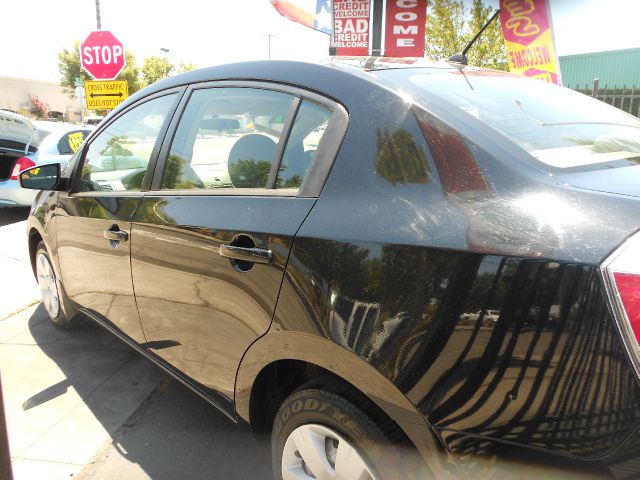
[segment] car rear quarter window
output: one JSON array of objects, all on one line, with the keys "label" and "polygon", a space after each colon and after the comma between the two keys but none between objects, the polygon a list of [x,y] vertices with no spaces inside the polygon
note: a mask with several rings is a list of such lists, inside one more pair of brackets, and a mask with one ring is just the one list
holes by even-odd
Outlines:
[{"label": "car rear quarter window", "polygon": [[577,92],[538,81],[499,73],[465,69],[439,74],[417,74],[409,77],[410,82],[424,92],[436,95],[466,115],[470,115],[489,126],[520,146],[536,159],[547,166],[560,169],[581,168],[608,168],[640,163],[640,120],[604,103]]},{"label": "car rear quarter window", "polygon": [[147,101],[118,117],[94,138],[87,149],[82,169],[80,191],[139,191],[149,162],[160,132],[168,115],[173,109],[176,94],[170,94]]},{"label": "car rear quarter window", "polygon": [[299,188],[307,175],[316,156],[318,148],[332,114],[329,109],[308,101],[302,101],[296,115],[278,171],[275,187],[279,189],[294,188]]}]

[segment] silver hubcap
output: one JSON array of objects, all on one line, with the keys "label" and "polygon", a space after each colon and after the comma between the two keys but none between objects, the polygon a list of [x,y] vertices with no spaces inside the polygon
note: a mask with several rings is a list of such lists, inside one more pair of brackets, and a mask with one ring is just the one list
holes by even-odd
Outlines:
[{"label": "silver hubcap", "polygon": [[57,317],[59,313],[59,298],[56,281],[55,273],[47,256],[43,253],[38,253],[36,264],[38,284],[41,292],[42,302],[49,315],[53,318]]},{"label": "silver hubcap", "polygon": [[292,432],[287,439],[284,447],[282,459],[282,476],[284,480],[294,480],[313,479],[326,480],[330,479],[349,480],[375,480],[374,476],[357,450],[340,435],[331,429],[317,424],[307,424],[299,427]]}]

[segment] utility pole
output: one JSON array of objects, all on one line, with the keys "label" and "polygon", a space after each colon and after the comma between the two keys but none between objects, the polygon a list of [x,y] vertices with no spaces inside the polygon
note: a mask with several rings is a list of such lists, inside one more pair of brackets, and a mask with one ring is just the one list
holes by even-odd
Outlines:
[{"label": "utility pole", "polygon": [[267,34],[266,37],[268,37],[268,57],[270,60],[271,56],[271,37],[277,36],[274,34]]},{"label": "utility pole", "polygon": [[96,16],[97,29],[100,30],[101,30],[101,26],[100,7],[100,2],[99,0],[95,0]]}]

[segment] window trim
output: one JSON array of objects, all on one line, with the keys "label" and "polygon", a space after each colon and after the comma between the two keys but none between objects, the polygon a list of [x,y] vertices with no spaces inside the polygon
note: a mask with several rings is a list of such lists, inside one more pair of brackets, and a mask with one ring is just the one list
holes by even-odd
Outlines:
[{"label": "window trim", "polygon": [[[69,196],[90,197],[104,196],[106,194],[109,196],[141,196],[149,187],[152,173],[155,169],[161,145],[168,130],[171,121],[175,115],[177,106],[184,95],[185,87],[179,87],[162,91],[145,97],[129,105],[117,114],[107,122],[103,122],[98,129],[92,132],[90,140],[83,148],[79,158],[75,165],[71,175],[71,184],[68,192]],[[103,132],[124,115],[136,108],[148,102],[169,95],[177,95],[169,109],[169,113],[165,119],[156,138],[149,160],[140,191],[81,191],[81,177],[80,173],[85,163],[86,156],[92,144]]]},{"label": "window trim", "polygon": [[[154,166],[154,170],[148,190],[142,190],[154,196],[210,195],[219,196],[259,196],[318,197],[325,183],[346,133],[349,117],[346,109],[336,101],[313,92],[289,85],[265,81],[243,80],[222,80],[191,84],[186,89],[176,109],[163,140]],[[270,188],[258,189],[212,188],[181,190],[162,189],[162,180],[171,146],[181,119],[194,91],[213,88],[253,88],[289,94],[293,96],[292,107],[287,115],[269,177],[268,186],[275,186],[276,177],[299,106],[305,100],[328,109],[332,112],[325,132],[318,146],[317,153],[310,171],[298,189],[280,189]]]},{"label": "window trim", "polygon": [[275,188],[276,179],[280,168],[285,150],[289,140],[290,135],[302,101],[299,96],[294,96],[285,120],[282,132],[279,139],[267,182],[266,190],[267,189],[271,190]]}]

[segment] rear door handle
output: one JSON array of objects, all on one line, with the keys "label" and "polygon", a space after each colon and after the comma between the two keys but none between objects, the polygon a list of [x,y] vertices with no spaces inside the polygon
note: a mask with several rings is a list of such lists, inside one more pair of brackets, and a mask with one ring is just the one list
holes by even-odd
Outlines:
[{"label": "rear door handle", "polygon": [[118,225],[114,225],[108,229],[104,230],[103,234],[105,238],[111,241],[120,242],[124,242],[128,241],[129,237],[128,232],[119,229]]},{"label": "rear door handle", "polygon": [[268,264],[272,262],[273,255],[271,250],[252,247],[251,248],[235,246],[230,244],[222,244],[219,248],[219,254],[224,257],[232,259],[254,263]]}]

